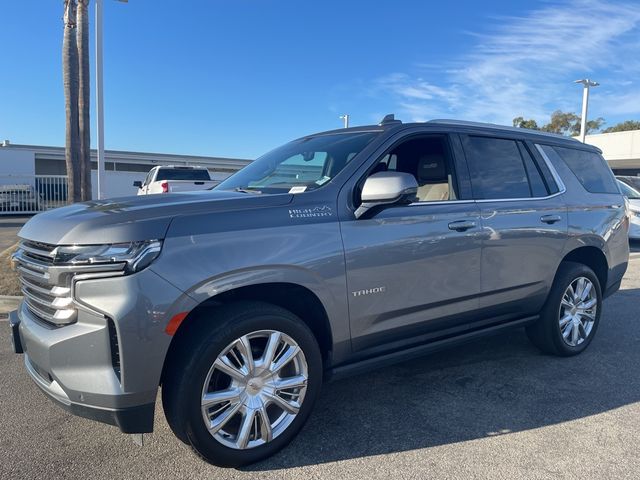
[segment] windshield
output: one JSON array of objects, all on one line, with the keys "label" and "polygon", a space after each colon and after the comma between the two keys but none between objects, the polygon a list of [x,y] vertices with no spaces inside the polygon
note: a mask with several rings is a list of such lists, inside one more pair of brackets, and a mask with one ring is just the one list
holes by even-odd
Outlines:
[{"label": "windshield", "polygon": [[215,190],[227,190],[244,191],[252,193],[300,193],[318,188],[325,184],[341,171],[353,157],[375,138],[378,132],[367,132],[365,133],[342,133],[309,137],[288,143],[262,156],[218,185]]},{"label": "windshield", "polygon": [[628,185],[620,181],[618,181],[621,191],[623,195],[630,199],[640,199],[640,192],[639,192]]}]

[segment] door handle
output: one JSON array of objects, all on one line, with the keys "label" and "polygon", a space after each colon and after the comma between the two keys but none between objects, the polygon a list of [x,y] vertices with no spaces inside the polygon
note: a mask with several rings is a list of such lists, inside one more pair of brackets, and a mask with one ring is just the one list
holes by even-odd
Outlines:
[{"label": "door handle", "polygon": [[540,219],[542,223],[553,224],[562,221],[562,217],[558,215],[543,215]]},{"label": "door handle", "polygon": [[448,228],[451,230],[462,232],[473,228],[476,227],[476,222],[470,221],[460,220],[462,221],[455,221],[448,224]]}]

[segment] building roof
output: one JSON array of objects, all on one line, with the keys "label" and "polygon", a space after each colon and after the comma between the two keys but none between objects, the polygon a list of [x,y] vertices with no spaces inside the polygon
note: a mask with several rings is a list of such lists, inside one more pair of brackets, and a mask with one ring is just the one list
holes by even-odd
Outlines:
[{"label": "building roof", "polygon": [[[200,165],[214,168],[216,167],[238,169],[243,167],[252,161],[248,159],[174,154],[147,152],[119,151],[118,150],[105,150],[105,159],[111,162],[121,162],[147,164],[165,164],[169,162],[178,165]],[[65,147],[59,147],[19,144],[5,143],[0,143],[0,149],[7,149],[26,150],[34,152],[37,158],[44,158],[64,160],[65,152]],[[92,148],[91,153],[92,160],[97,158],[97,151]]]}]

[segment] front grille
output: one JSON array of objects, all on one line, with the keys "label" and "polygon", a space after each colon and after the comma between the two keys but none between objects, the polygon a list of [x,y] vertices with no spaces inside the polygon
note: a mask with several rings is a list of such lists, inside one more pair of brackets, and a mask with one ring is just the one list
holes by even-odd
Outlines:
[{"label": "front grille", "polygon": [[52,326],[61,326],[73,323],[76,319],[76,312],[71,294],[71,279],[72,273],[51,275],[52,267],[54,262],[56,246],[32,241],[22,241],[14,258],[17,263],[17,270],[19,274],[25,304],[32,314],[41,320]]}]

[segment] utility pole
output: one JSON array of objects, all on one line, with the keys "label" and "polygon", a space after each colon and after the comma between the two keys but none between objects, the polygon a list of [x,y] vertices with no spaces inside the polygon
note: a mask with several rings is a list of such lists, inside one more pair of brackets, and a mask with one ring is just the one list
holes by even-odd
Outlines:
[{"label": "utility pole", "polygon": [[578,83],[583,84],[583,98],[582,107],[581,122],[580,139],[582,143],[585,143],[586,132],[587,118],[588,109],[589,91],[590,87],[595,87],[601,85],[597,82],[593,81],[589,79],[580,79],[582,80],[577,80],[573,83]]},{"label": "utility pole", "polygon": [[[103,0],[95,0],[95,36],[96,58],[96,108],[97,130],[97,175],[98,199],[105,199],[105,175],[104,142],[104,106],[103,83]],[[126,4],[129,0],[117,0]]]},{"label": "utility pole", "polygon": [[338,117],[344,121],[344,128],[348,128],[349,126],[349,118],[350,118],[349,114],[345,114]]}]

